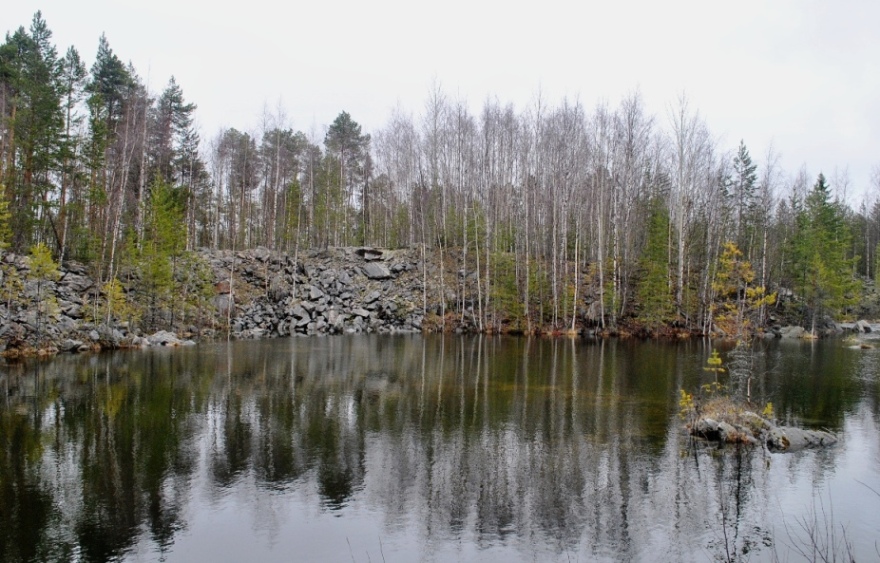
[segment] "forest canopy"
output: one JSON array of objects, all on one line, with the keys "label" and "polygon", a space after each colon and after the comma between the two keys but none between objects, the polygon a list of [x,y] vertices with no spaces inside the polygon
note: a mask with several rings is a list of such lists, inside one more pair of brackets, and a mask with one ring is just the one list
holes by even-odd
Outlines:
[{"label": "forest canopy", "polygon": [[[197,105],[172,75],[161,92],[151,92],[135,68],[114,52],[106,37],[100,36],[91,66],[74,45],[59,51],[48,24],[38,11],[29,26],[8,32],[0,48],[0,245],[20,254],[41,243],[60,261],[74,259],[91,265],[101,280],[112,281],[122,266],[142,264],[151,251],[177,257],[198,248],[239,250],[259,246],[291,253],[307,248],[360,245],[391,247],[419,246],[450,253],[465,272],[474,272],[478,313],[502,306],[524,327],[534,321],[559,328],[585,321],[606,327],[634,315],[649,323],[678,322],[709,329],[715,321],[721,304],[744,303],[749,289],[792,297],[807,320],[851,314],[865,283],[876,280],[880,237],[880,173],[873,191],[855,210],[840,196],[849,180],[780,169],[773,151],[756,159],[743,140],[734,148],[720,146],[701,115],[682,97],[667,117],[650,115],[637,91],[612,104],[600,103],[590,110],[579,102],[535,103],[523,110],[489,99],[475,115],[466,104],[435,87],[415,116],[398,108],[380,129],[366,133],[351,114],[341,111],[320,137],[297,131],[279,113],[265,115],[259,128],[223,128],[205,140],[195,124]],[[718,282],[733,258],[753,275],[735,286]]]}]

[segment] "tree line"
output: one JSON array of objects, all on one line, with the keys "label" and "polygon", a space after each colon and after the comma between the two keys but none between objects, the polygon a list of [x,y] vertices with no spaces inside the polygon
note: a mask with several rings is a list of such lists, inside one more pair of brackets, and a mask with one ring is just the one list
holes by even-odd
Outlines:
[{"label": "tree line", "polygon": [[879,194],[868,195],[857,210],[845,203],[848,177],[809,176],[805,168],[787,175],[771,150],[759,165],[743,141],[732,151],[721,147],[698,112],[682,97],[664,118],[649,114],[638,92],[590,109],[568,98],[554,104],[538,96],[525,110],[489,98],[478,113],[435,86],[417,116],[398,107],[380,129],[369,134],[344,110],[320,135],[294,130],[281,109],[265,113],[253,131],[225,127],[204,143],[194,123],[196,107],[173,76],[161,92],[151,92],[132,65],[122,62],[103,35],[90,68],[74,46],[59,54],[46,21],[38,11],[29,26],[6,34],[0,58],[0,241],[17,253],[44,243],[60,261],[74,259],[89,264],[100,280],[112,280],[125,268],[137,270],[157,299],[192,268],[179,266],[198,248],[238,250],[258,246],[296,254],[300,249],[355,245],[424,247],[452,266],[439,314],[483,330],[617,326],[634,318],[648,325],[678,324],[707,331],[735,317],[737,330],[766,318],[771,290],[795,303],[806,324],[852,312],[866,280],[877,279],[880,208]]}]

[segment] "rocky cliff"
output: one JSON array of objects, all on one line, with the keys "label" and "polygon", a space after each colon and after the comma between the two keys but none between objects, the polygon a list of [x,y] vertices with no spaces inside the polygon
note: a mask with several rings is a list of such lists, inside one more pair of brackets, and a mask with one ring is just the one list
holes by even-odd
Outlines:
[{"label": "rocky cliff", "polygon": [[[167,331],[145,334],[140,327],[123,322],[103,323],[90,321],[89,306],[102,298],[102,290],[84,265],[72,262],[63,264],[57,279],[38,281],[31,279],[27,258],[10,253],[2,255],[3,270],[0,275],[3,298],[0,304],[0,351],[9,357],[40,351],[47,353],[107,348],[187,344],[186,338],[231,336],[235,338],[255,338],[318,334],[415,332],[425,329],[425,312],[437,309],[439,270],[430,258],[424,263],[420,249],[389,250],[370,248],[334,248],[304,253],[297,257],[261,248],[241,252],[219,251],[199,251],[200,256],[209,265],[214,277],[214,294],[206,322],[201,326],[171,326],[180,338]],[[48,301],[53,304],[37,313],[37,303]]]}]

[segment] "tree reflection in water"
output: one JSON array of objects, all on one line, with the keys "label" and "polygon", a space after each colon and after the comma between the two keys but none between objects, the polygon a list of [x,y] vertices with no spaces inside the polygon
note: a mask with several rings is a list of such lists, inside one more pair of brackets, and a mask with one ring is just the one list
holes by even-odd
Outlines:
[{"label": "tree reflection in water", "polygon": [[[236,541],[263,559],[289,560],[282,549],[305,520],[336,515],[341,535],[376,527],[389,541],[382,558],[409,560],[426,555],[506,560],[545,557],[598,560],[768,559],[782,548],[780,513],[802,509],[817,485],[837,478],[842,450],[779,456],[756,450],[715,450],[693,445],[680,433],[676,390],[698,387],[708,349],[696,341],[676,344],[471,337],[394,337],[368,336],[215,344],[195,348],[73,357],[3,369],[2,376],[0,475],[0,560],[104,561],[156,550],[172,561],[176,552],[198,553],[203,520],[232,504],[239,522]],[[757,351],[755,397],[773,401],[782,418],[841,431],[856,411],[877,459],[877,378],[863,357],[832,346],[788,348],[777,344]],[[350,559],[338,536],[334,546],[312,546],[314,552]],[[862,526],[879,526],[876,515]]]}]

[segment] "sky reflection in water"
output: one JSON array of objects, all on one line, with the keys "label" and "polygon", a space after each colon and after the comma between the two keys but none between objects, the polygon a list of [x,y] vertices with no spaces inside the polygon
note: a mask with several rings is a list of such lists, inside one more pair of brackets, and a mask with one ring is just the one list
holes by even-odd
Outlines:
[{"label": "sky reflection in water", "polygon": [[757,349],[752,393],[758,403],[772,401],[780,419],[842,433],[842,444],[834,449],[785,455],[690,446],[678,418],[677,389],[694,389],[714,377],[701,369],[711,350],[705,343],[603,342],[477,337],[363,336],[210,344],[194,348],[73,357],[4,368],[0,375],[5,401],[0,407],[4,448],[0,452],[0,560],[169,561],[462,561],[575,560],[701,561],[730,554],[753,561],[796,559],[813,521],[845,531],[859,561],[876,559],[880,522],[880,484],[877,350],[849,350],[836,343],[770,343]]}]

